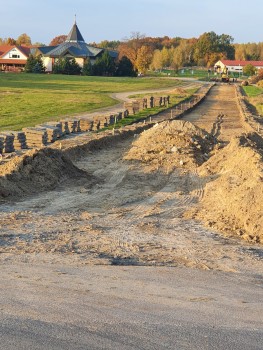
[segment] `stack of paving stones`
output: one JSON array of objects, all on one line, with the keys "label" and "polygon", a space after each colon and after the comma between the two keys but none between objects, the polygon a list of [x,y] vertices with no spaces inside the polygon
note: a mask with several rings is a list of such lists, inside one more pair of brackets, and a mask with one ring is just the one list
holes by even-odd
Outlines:
[{"label": "stack of paving stones", "polygon": [[0,136],[0,154],[4,153],[3,152],[4,146],[4,137],[2,136]]},{"label": "stack of paving stones", "polygon": [[119,121],[124,118],[123,113],[121,112],[119,112],[117,116],[118,121]]},{"label": "stack of paving stones", "polygon": [[46,124],[41,124],[36,127],[45,128],[48,136],[48,142],[52,143],[53,142],[54,142],[63,135],[62,134],[61,128],[54,126]]},{"label": "stack of paving stones", "polygon": [[92,131],[96,131],[100,129],[100,121],[99,117],[95,117],[94,116],[93,121]]},{"label": "stack of paving stones", "polygon": [[103,128],[108,126],[109,125],[108,120],[106,116],[102,116],[104,117],[101,117],[100,124],[100,128]]},{"label": "stack of paving stones", "polygon": [[66,120],[62,120],[60,121],[61,123],[63,136],[64,135],[70,134],[70,131],[68,125],[68,121]]},{"label": "stack of paving stones", "polygon": [[68,128],[70,133],[75,133],[79,132],[80,127],[79,124],[79,120],[75,119],[69,119],[67,120],[68,124]]},{"label": "stack of paving stones", "polygon": [[14,135],[10,132],[1,132],[0,137],[2,138],[3,142],[3,153],[10,153],[15,151],[14,144]]},{"label": "stack of paving stones", "polygon": [[12,131],[12,133],[14,136],[14,146],[15,150],[26,149],[28,148],[26,140],[26,137],[25,132],[21,131],[15,132]]},{"label": "stack of paving stones", "polygon": [[155,99],[152,95],[150,98],[150,105],[149,103],[150,107],[150,108],[154,108],[155,106]]},{"label": "stack of paving stones", "polygon": [[112,125],[116,122],[115,121],[114,115],[110,115],[105,117],[107,124],[108,125]]},{"label": "stack of paving stones", "polygon": [[27,127],[29,128],[24,128],[22,129],[25,133],[28,147],[34,148],[37,147],[37,148],[42,147],[47,145],[48,141],[48,135],[46,129],[47,128],[39,127]]},{"label": "stack of paving stones", "polygon": [[57,122],[58,121],[53,121],[51,122],[46,122],[45,125],[55,127],[59,129],[58,136],[58,137],[62,137],[64,134],[64,133],[62,129],[62,123],[61,121]]},{"label": "stack of paving stones", "polygon": [[85,118],[81,119],[80,120],[80,129],[85,132],[88,131],[92,130],[93,125],[93,121],[91,121],[87,119],[83,119]]},{"label": "stack of paving stones", "polygon": [[134,100],[136,101],[132,101],[133,108],[134,114],[139,112],[142,108],[141,109],[141,104],[139,100]]},{"label": "stack of paving stones", "polygon": [[127,110],[130,115],[136,114],[135,113],[133,106],[133,102],[131,101],[127,102],[124,103],[124,108]]}]

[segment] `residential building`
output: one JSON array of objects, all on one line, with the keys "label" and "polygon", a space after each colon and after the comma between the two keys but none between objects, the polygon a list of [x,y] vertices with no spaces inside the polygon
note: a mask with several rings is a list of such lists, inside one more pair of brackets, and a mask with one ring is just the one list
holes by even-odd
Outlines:
[{"label": "residential building", "polygon": [[254,61],[234,60],[218,60],[220,61],[216,62],[214,66],[215,72],[220,73],[222,73],[226,71],[233,73],[235,72],[238,73],[243,73],[243,69],[246,65],[250,64],[254,66],[255,68],[259,69],[263,69],[263,61]]},{"label": "residential building", "polygon": [[0,45],[0,70],[5,72],[10,71],[15,72],[19,72],[23,71],[28,58],[30,53],[30,47],[14,45]]}]

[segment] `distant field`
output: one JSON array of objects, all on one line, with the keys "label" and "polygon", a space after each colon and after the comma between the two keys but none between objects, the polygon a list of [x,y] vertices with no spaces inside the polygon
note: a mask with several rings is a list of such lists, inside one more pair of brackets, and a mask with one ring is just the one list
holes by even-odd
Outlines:
[{"label": "distant field", "polygon": [[23,127],[28,126],[32,126],[50,120],[56,120],[64,116],[71,116],[86,112],[90,112],[100,108],[114,105],[119,102],[110,97],[111,93],[171,87],[182,84],[181,82],[173,79],[156,77],[125,78],[101,77],[91,77],[56,75],[22,74],[12,74],[0,73],[0,130],[19,130]]}]

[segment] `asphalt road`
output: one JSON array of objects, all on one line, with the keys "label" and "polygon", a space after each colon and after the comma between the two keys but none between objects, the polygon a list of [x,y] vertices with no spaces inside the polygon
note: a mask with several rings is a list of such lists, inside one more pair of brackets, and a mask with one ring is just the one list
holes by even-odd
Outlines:
[{"label": "asphalt road", "polygon": [[55,263],[41,264],[33,266],[24,263],[12,264],[4,263],[1,268],[0,291],[1,314],[0,319],[0,348],[4,350],[40,350],[118,349],[122,350],[139,349],[188,349],[212,349],[221,350],[262,349],[263,329],[263,283],[262,276],[249,276],[213,271],[205,271],[183,268],[151,267],[91,266],[71,267],[59,266]]}]

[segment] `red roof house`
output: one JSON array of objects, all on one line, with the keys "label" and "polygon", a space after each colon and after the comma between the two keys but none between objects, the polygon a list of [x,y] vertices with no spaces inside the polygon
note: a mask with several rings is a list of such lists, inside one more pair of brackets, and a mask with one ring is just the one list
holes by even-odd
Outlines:
[{"label": "red roof house", "polygon": [[30,53],[30,47],[14,45],[0,45],[0,67],[1,71],[22,71],[24,68]]}]

